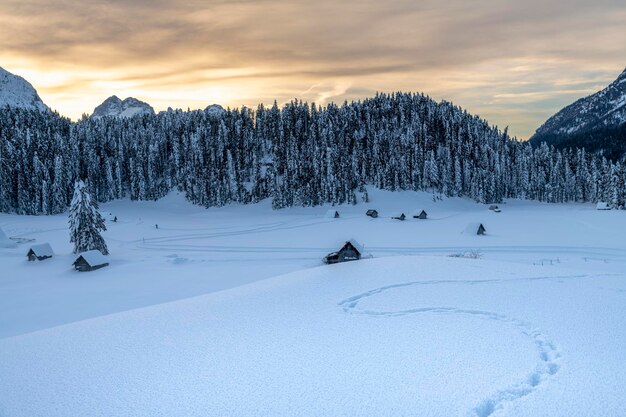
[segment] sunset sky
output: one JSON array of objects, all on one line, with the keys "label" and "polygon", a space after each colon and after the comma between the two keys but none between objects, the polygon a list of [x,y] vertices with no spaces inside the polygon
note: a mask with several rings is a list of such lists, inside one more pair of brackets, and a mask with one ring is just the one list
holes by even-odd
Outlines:
[{"label": "sunset sky", "polygon": [[378,92],[406,91],[423,92],[438,100],[447,99],[501,127],[509,126],[511,133],[525,139],[550,115],[576,99],[603,88],[623,71],[626,64],[626,2],[622,0],[393,0],[314,1],[224,0],[206,1],[150,0],[128,1],[2,0],[0,7],[0,66],[29,80],[47,105],[74,119],[90,112],[109,95],[132,96],[150,103],[157,111],[168,108],[203,108],[212,103],[235,106],[288,101],[294,97],[321,104],[368,97]]}]

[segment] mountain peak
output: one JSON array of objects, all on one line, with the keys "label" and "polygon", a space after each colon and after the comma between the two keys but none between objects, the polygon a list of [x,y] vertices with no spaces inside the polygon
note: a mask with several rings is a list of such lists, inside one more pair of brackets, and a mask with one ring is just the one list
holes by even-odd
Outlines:
[{"label": "mountain peak", "polygon": [[582,98],[561,110],[550,118],[541,126],[537,130],[531,140],[539,141],[543,138],[551,136],[563,136],[604,127],[617,127],[626,122],[626,68],[608,87],[592,95]]},{"label": "mountain peak", "polygon": [[129,97],[123,100],[115,95],[112,95],[101,104],[95,108],[91,118],[108,117],[131,117],[142,114],[155,114],[154,109],[148,104],[132,97]]},{"label": "mountain peak", "polygon": [[49,108],[43,102],[32,85],[23,78],[17,75],[13,74],[1,67],[0,68],[0,107],[10,107],[32,109],[42,111],[49,111]]}]

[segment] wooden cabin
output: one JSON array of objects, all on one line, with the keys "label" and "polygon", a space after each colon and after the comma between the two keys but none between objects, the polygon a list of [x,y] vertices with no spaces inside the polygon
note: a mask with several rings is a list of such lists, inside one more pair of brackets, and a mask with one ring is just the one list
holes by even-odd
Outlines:
[{"label": "wooden cabin", "polygon": [[404,221],[406,218],[405,214],[403,213],[400,213],[393,215],[392,218],[393,219]]},{"label": "wooden cabin", "polygon": [[345,242],[345,244],[337,251],[331,253],[324,257],[323,261],[327,264],[332,264],[362,259],[364,257],[370,257],[365,252],[363,246],[361,245],[353,239]]},{"label": "wooden cabin", "polygon": [[596,206],[596,210],[611,210],[611,209],[610,205],[606,202],[598,202]]},{"label": "wooden cabin", "polygon": [[91,250],[79,254],[79,255],[73,264],[76,270],[82,272],[91,271],[96,270],[109,265],[106,257],[98,250]]},{"label": "wooden cabin", "polygon": [[482,223],[470,223],[466,228],[464,232],[464,234],[471,235],[483,235],[486,233],[486,229]]},{"label": "wooden cabin", "polygon": [[496,210],[500,208],[496,205],[490,205],[489,208],[489,210]]},{"label": "wooden cabin", "polygon": [[367,209],[366,215],[373,218],[377,218],[378,216],[378,211],[374,209],[369,209],[368,211]]},{"label": "wooden cabin", "polygon": [[337,218],[341,217],[340,216],[339,212],[331,209],[327,211],[324,217],[328,219]]},{"label": "wooden cabin", "polygon": [[427,214],[425,210],[420,210],[422,211],[417,211],[413,214],[413,218],[422,220],[427,219]]},{"label": "wooden cabin", "polygon": [[40,244],[31,246],[27,254],[28,261],[34,261],[39,260],[39,261],[53,257],[54,253],[49,243],[44,243]]}]

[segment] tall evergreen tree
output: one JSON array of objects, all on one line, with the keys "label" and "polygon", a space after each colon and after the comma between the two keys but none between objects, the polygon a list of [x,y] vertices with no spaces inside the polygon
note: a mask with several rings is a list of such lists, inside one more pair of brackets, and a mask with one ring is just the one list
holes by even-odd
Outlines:
[{"label": "tall evergreen tree", "polygon": [[70,229],[70,242],[74,244],[74,253],[78,253],[90,250],[98,250],[108,256],[108,248],[100,232],[106,230],[104,220],[98,211],[96,203],[91,196],[82,180],[78,180],[75,184],[74,195],[71,203],[69,219]]}]

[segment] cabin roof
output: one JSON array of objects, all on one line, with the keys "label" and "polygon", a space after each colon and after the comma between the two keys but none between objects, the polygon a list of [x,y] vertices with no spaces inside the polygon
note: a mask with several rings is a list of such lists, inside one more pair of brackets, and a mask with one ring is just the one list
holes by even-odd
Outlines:
[{"label": "cabin roof", "polygon": [[43,244],[32,245],[29,252],[31,251],[38,257],[49,257],[54,256],[54,253],[50,244],[48,243],[41,243]]},{"label": "cabin roof", "polygon": [[609,208],[609,204],[606,202],[598,202],[596,206],[597,209],[605,209]]},{"label": "cabin roof", "polygon": [[486,229],[482,223],[478,222],[472,222],[474,223],[469,223],[466,227],[464,233],[467,234],[476,234],[481,226],[486,230]]},{"label": "cabin roof", "polygon": [[350,243],[361,255],[363,255],[365,251],[363,246],[358,242],[354,239],[351,239],[346,242],[346,243]]},{"label": "cabin roof", "polygon": [[413,215],[417,216],[422,214],[423,213],[427,214],[426,210],[420,209],[418,209],[413,212]]},{"label": "cabin roof", "polygon": [[361,255],[361,258],[368,258],[373,256],[370,253],[366,252],[364,246],[357,241],[353,238],[352,238],[345,242],[344,246],[348,243],[352,245]]},{"label": "cabin roof", "polygon": [[98,250],[91,250],[89,251],[83,252],[79,254],[76,260],[77,261],[82,257],[89,265],[93,267],[95,266],[102,265],[108,262],[107,258]]},{"label": "cabin roof", "polygon": [[340,213],[335,209],[329,209],[325,214],[325,218],[333,218]]}]

